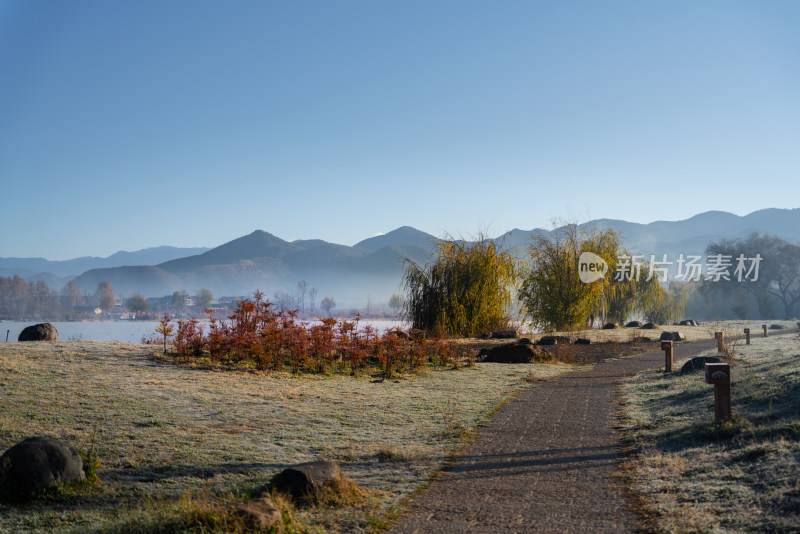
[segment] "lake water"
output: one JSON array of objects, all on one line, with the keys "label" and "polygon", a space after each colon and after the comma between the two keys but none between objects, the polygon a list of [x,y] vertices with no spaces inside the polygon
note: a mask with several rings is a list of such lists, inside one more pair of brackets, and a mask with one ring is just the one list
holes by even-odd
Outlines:
[{"label": "lake water", "polygon": [[[59,339],[63,341],[77,340],[116,341],[127,343],[139,343],[145,336],[149,337],[155,334],[155,330],[159,323],[155,321],[106,321],[104,322],[51,322],[58,331]],[[9,342],[16,342],[21,331],[26,327],[37,323],[33,322],[0,322],[0,342],[6,341],[6,336]],[[360,328],[369,323],[382,333],[396,326],[405,327],[404,323],[400,321],[386,320],[359,321]]]}]

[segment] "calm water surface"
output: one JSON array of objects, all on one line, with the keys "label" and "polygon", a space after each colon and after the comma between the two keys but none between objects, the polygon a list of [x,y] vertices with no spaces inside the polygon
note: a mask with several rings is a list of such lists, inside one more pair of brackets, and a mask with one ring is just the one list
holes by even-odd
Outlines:
[{"label": "calm water surface", "polygon": [[[155,321],[107,321],[105,322],[52,322],[58,332],[60,340],[65,341],[76,340],[115,341],[130,343],[139,343],[145,336],[149,337],[155,334],[155,330],[159,323]],[[25,327],[35,324],[37,322],[0,322],[0,342],[4,342],[7,336],[8,342],[16,342],[20,333]],[[374,320],[370,321],[362,320],[359,324],[359,328],[369,323],[381,332],[396,326],[404,327],[404,323],[400,321],[386,320]]]}]

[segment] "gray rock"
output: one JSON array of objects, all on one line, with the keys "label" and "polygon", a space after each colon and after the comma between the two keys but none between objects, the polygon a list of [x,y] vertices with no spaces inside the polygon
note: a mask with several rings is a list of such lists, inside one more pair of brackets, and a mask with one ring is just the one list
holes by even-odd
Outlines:
[{"label": "gray rock", "polygon": [[542,345],[571,344],[571,339],[566,336],[555,335],[553,336],[544,336],[540,338],[537,344]]},{"label": "gray rock", "polygon": [[642,329],[658,329],[658,326],[655,324],[651,322],[648,322],[641,326]]},{"label": "gray rock", "polygon": [[70,445],[49,437],[32,437],[24,440],[8,449],[0,458],[0,498],[10,501],[21,501],[29,499],[41,490],[60,484],[67,485],[84,480],[83,463],[80,454]]},{"label": "gray rock", "polygon": [[662,332],[660,337],[660,341],[685,341],[686,337],[682,333],[677,331],[671,332]]},{"label": "gray rock", "polygon": [[643,322],[642,324],[640,321],[631,321],[624,325],[628,328],[638,327],[642,327]]},{"label": "gray rock", "polygon": [[782,330],[787,328],[783,325],[779,324],[773,324],[769,326],[770,331],[771,330]]},{"label": "gray rock", "polygon": [[340,465],[336,462],[330,461],[314,461],[295,465],[285,469],[273,477],[268,486],[281,492],[286,493],[297,499],[303,499],[327,485],[340,482],[342,478]]},{"label": "gray rock", "polygon": [[42,323],[30,326],[29,326],[22,330],[18,337],[18,341],[22,342],[25,341],[58,341],[58,334],[56,329],[51,323]]},{"label": "gray rock", "polygon": [[517,330],[513,329],[509,329],[507,330],[500,330],[491,332],[490,337],[493,339],[502,339],[517,338]]},{"label": "gray rock", "polygon": [[705,363],[719,363],[720,359],[716,357],[710,356],[704,356],[702,357],[695,357],[685,362],[680,371],[683,375],[684,374],[692,372],[699,370],[703,370]]}]

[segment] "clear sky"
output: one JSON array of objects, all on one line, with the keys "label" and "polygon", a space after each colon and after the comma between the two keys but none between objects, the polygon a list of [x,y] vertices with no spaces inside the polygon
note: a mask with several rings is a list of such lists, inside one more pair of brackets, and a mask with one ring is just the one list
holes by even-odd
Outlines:
[{"label": "clear sky", "polygon": [[639,222],[683,219],[711,209],[743,214],[767,207],[800,208],[800,1],[750,1],[432,1],[58,1],[0,0],[0,256],[66,258],[159,246],[215,246],[260,228],[287,240],[317,238],[347,245],[406,224],[436,235],[547,227],[553,218],[613,218]]}]

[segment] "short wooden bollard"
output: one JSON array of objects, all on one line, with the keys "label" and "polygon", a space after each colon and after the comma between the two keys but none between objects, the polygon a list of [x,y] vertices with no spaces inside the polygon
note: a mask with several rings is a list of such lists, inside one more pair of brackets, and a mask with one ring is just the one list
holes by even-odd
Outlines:
[{"label": "short wooden bollard", "polygon": [[719,353],[723,352],[724,338],[723,340],[723,332],[715,332],[715,337],[717,344],[718,353]]},{"label": "short wooden bollard", "polygon": [[731,419],[731,400],[730,377],[730,365],[726,363],[705,363],[705,375],[706,383],[714,385],[715,425]]},{"label": "short wooden bollard", "polygon": [[746,344],[749,345],[750,345],[750,329],[745,327],[744,332],[746,339]]},{"label": "short wooden bollard", "polygon": [[673,371],[673,341],[661,341],[661,348],[665,353],[665,374]]},{"label": "short wooden bollard", "polygon": [[765,324],[762,325],[763,333],[763,337],[766,338],[768,337],[768,326]]}]

